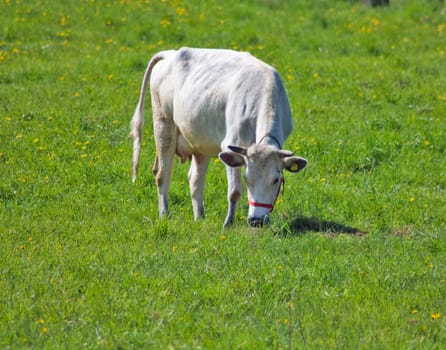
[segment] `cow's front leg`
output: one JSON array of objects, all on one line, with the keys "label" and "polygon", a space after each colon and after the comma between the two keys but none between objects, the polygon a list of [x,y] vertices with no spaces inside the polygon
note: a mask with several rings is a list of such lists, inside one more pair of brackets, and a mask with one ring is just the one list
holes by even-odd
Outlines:
[{"label": "cow's front leg", "polygon": [[240,167],[233,168],[228,166],[227,168],[228,190],[228,212],[226,218],[224,222],[224,227],[228,227],[233,225],[236,208],[238,202],[241,196],[242,191],[241,176],[241,171]]},{"label": "cow's front leg", "polygon": [[192,202],[194,217],[195,220],[204,217],[203,195],[206,175],[210,159],[208,156],[197,154],[192,155],[192,160],[188,175],[188,177]]},{"label": "cow's front leg", "polygon": [[154,129],[156,148],[156,157],[153,169],[156,178],[156,182],[158,193],[158,198],[159,216],[162,217],[168,214],[168,194],[170,186],[173,163],[176,146],[176,138],[177,130],[172,120],[156,118],[154,113]]}]

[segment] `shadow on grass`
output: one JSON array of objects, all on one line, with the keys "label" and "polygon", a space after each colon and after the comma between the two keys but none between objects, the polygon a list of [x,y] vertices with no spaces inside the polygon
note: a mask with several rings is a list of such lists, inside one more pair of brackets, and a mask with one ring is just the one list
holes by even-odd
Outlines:
[{"label": "shadow on grass", "polygon": [[307,232],[317,232],[325,234],[331,236],[336,236],[340,234],[347,234],[357,236],[363,236],[367,233],[358,229],[335,222],[331,221],[321,220],[315,217],[308,217],[298,216],[288,222],[284,225],[278,230],[277,235],[284,236],[284,237],[301,235]]}]

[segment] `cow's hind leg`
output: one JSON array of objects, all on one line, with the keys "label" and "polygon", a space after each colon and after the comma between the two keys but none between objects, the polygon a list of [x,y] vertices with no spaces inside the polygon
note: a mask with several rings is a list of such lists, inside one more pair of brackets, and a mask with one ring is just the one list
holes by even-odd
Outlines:
[{"label": "cow's hind leg", "polygon": [[155,152],[155,156],[152,168],[152,172],[154,176],[156,176],[158,172],[158,157],[156,153]]},{"label": "cow's hind leg", "polygon": [[226,218],[224,222],[224,227],[228,227],[233,225],[236,208],[238,202],[241,196],[242,191],[241,176],[241,170],[239,167],[235,168],[231,167],[227,167],[228,191],[228,212]]},{"label": "cow's hind leg", "polygon": [[188,177],[193,208],[194,218],[196,220],[204,216],[203,196],[205,181],[208,165],[209,165],[210,157],[199,154],[193,154],[192,159],[191,165],[189,170]]},{"label": "cow's hind leg", "polygon": [[160,218],[168,214],[168,195],[171,179],[171,177],[176,146],[176,139],[177,131],[173,121],[165,118],[160,118],[154,115],[154,128],[156,148],[156,157],[153,169],[156,178],[156,182],[158,193],[158,205]]}]

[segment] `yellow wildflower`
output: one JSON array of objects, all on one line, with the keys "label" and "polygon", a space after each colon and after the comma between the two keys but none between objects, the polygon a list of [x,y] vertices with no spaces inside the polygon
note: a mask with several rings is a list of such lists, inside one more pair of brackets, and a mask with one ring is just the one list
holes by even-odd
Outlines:
[{"label": "yellow wildflower", "polygon": [[183,16],[187,14],[186,9],[182,8],[178,8],[177,7],[176,12],[178,16]]},{"label": "yellow wildflower", "polygon": [[430,315],[432,320],[435,320],[440,318],[441,316],[442,315],[438,312],[439,313],[433,313]]},{"label": "yellow wildflower", "polygon": [[160,21],[160,25],[163,27],[167,27],[167,26],[171,25],[171,23],[168,19],[164,19]]}]

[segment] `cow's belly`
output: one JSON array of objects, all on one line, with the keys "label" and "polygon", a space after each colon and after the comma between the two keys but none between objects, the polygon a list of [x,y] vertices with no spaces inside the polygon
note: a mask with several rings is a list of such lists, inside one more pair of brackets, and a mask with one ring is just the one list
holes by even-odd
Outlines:
[{"label": "cow's belly", "polygon": [[199,129],[195,129],[189,125],[184,127],[177,125],[179,129],[180,134],[178,140],[178,146],[186,152],[191,153],[197,153],[213,157],[217,157],[219,152],[221,151],[221,141],[225,137],[211,127],[205,128],[201,125]]},{"label": "cow's belly", "polygon": [[225,136],[225,132],[226,128],[225,123],[224,112],[194,113],[185,114],[177,113],[177,109],[174,113],[174,119],[181,135],[187,142],[189,146],[189,151],[213,157],[217,157],[219,152],[221,151],[221,143]]},{"label": "cow's belly", "polygon": [[192,154],[201,154],[206,155],[212,157],[216,157],[220,151],[220,146],[214,142],[208,142],[204,141],[197,143],[192,136],[185,136],[182,134],[180,132],[177,138],[176,153],[180,158],[183,162],[192,156]]}]

